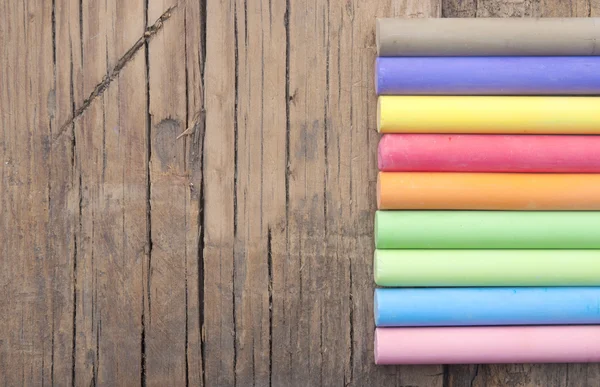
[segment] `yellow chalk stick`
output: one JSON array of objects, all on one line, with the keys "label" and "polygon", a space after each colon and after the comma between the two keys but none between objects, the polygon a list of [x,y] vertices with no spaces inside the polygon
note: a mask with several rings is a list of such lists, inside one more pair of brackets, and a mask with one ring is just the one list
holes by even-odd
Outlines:
[{"label": "yellow chalk stick", "polygon": [[501,133],[524,134],[534,133],[543,134],[600,134],[600,97],[518,96],[380,96],[378,102],[378,130],[383,133]]}]

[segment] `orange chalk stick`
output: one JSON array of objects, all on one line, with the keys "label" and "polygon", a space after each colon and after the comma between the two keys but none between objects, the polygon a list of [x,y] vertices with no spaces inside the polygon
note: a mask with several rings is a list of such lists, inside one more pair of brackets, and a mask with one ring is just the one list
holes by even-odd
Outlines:
[{"label": "orange chalk stick", "polygon": [[478,210],[600,210],[600,174],[529,174],[507,173],[421,173],[379,172],[377,187],[378,209],[417,209]]}]

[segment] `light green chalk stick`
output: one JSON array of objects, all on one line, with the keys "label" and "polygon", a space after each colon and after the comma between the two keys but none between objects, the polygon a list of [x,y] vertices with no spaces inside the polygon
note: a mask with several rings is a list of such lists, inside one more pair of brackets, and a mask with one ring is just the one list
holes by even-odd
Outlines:
[{"label": "light green chalk stick", "polygon": [[424,248],[437,249],[465,249],[476,248],[499,249],[511,248],[518,249],[581,249],[600,248],[600,211],[426,211],[377,211],[375,218],[375,244],[378,249]]},{"label": "light green chalk stick", "polygon": [[374,258],[374,273],[376,285],[384,286],[413,287],[430,286],[596,286],[600,285],[600,250],[435,250],[401,250],[376,250]]}]

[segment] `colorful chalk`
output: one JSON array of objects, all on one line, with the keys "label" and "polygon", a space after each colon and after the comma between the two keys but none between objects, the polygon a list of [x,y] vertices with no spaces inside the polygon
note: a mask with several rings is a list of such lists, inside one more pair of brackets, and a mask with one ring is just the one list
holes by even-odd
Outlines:
[{"label": "colorful chalk", "polygon": [[441,209],[464,210],[600,210],[600,174],[529,174],[507,173],[461,173],[409,172],[380,172],[378,176],[377,189],[378,209]]},{"label": "colorful chalk", "polygon": [[383,133],[451,133],[512,134],[600,134],[600,97],[516,96],[381,96],[378,100],[378,130]]},{"label": "colorful chalk", "polygon": [[375,87],[377,95],[596,95],[600,94],[600,56],[581,56],[577,57],[409,57],[377,58]]},{"label": "colorful chalk", "polygon": [[600,286],[600,250],[499,250],[455,249],[451,250],[399,249],[379,249],[374,252],[374,278],[377,285],[387,287],[431,287],[486,286]]},{"label": "colorful chalk", "polygon": [[377,211],[375,215],[374,228],[375,247],[379,249],[600,249],[600,211],[438,211],[434,210],[424,211]]},{"label": "colorful chalk", "polygon": [[600,326],[594,325],[582,326],[516,326],[494,327],[445,327],[379,328],[375,329],[374,355],[376,364],[457,364],[538,363],[579,363],[600,361]]},{"label": "colorful chalk", "polygon": [[465,135],[455,134],[384,134],[379,142],[378,155],[378,163],[380,171],[393,172],[430,172],[508,172],[531,173],[600,173],[600,136],[584,135],[504,135],[500,134],[488,135],[469,134]]},{"label": "colorful chalk", "polygon": [[539,19],[514,18],[510,19],[377,19],[375,86],[377,95],[377,130],[383,134],[378,149],[377,210],[374,225],[374,281],[381,287],[374,292],[375,356],[376,364],[423,364],[600,362],[600,45],[600,18],[561,18]]},{"label": "colorful chalk", "polygon": [[426,18],[383,18],[376,21],[376,37],[378,56],[506,56],[515,55],[524,56],[543,55],[553,56],[600,55],[600,46],[595,43],[600,40],[600,18]]},{"label": "colorful chalk", "polygon": [[547,325],[570,324],[600,324],[600,287],[491,287],[489,288],[383,288],[375,290],[374,301],[375,324],[379,327],[412,326],[448,326],[509,325]]}]

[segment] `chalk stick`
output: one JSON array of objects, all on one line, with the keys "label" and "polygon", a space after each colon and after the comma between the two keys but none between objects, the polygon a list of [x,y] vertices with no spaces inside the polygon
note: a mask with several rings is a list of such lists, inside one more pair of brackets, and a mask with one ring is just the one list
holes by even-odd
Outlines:
[{"label": "chalk stick", "polygon": [[375,324],[379,327],[426,326],[533,325],[600,324],[600,287],[492,287],[488,288],[381,288],[375,290],[374,301]]},{"label": "chalk stick", "polygon": [[500,327],[447,327],[379,328],[375,329],[374,355],[376,364],[470,364],[529,363],[580,363],[600,361],[600,325],[589,326],[522,326]]},{"label": "chalk stick", "polygon": [[492,135],[428,134],[386,134],[380,139],[378,151],[378,163],[380,171],[393,172],[411,171],[422,172],[513,172],[525,173],[540,172],[563,173],[600,173],[600,136],[584,135],[506,135],[496,134]]},{"label": "chalk stick", "polygon": [[430,287],[481,286],[600,286],[600,250],[459,250],[405,249],[391,250],[379,249],[374,252],[374,277],[377,285],[388,287]]},{"label": "chalk stick", "polygon": [[575,97],[541,96],[531,97],[515,96],[382,96],[378,100],[378,130],[383,133],[458,133],[507,134],[600,134],[600,97]]},{"label": "chalk stick", "polygon": [[376,211],[374,225],[375,247],[379,249],[600,249],[600,211],[438,211],[434,210],[424,211],[407,211]]},{"label": "chalk stick", "polygon": [[396,172],[379,172],[377,187],[378,209],[440,209],[463,210],[600,210],[600,174],[526,174],[512,173]]},{"label": "chalk stick", "polygon": [[550,56],[559,55],[569,56],[580,55],[600,55],[600,46],[595,43],[600,40],[600,18],[594,18],[462,18],[458,19],[448,18],[415,19],[386,18],[377,20],[376,31],[377,50],[379,56],[501,56],[515,55],[520,56],[546,55]]},{"label": "chalk stick", "polygon": [[376,91],[378,95],[596,95],[600,94],[600,56],[589,56],[585,57],[458,57],[376,58]]}]

